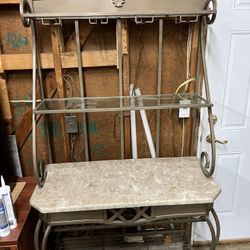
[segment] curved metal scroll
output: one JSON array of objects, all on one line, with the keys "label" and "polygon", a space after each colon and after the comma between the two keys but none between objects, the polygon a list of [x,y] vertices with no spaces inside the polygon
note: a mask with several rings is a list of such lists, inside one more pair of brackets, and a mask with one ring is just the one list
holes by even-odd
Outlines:
[{"label": "curved metal scroll", "polygon": [[220,223],[217,215],[214,209],[213,207],[210,211],[214,219],[216,228],[216,231],[208,215],[207,217],[206,215],[205,220],[210,230],[212,239],[211,248],[209,249],[214,250],[215,250],[217,245],[219,241],[220,235]]},{"label": "curved metal scroll", "polygon": [[35,250],[39,250],[39,235],[42,224],[42,220],[43,219],[39,218],[36,225],[35,229],[34,238],[34,242]]},{"label": "curved metal scroll", "polygon": [[51,225],[47,225],[46,228],[42,241],[42,245],[41,250],[46,250],[47,248],[47,242],[50,234],[52,230],[52,226]]},{"label": "curved metal scroll", "polygon": [[[212,109],[211,107],[208,107],[208,120],[210,129],[211,139],[211,162],[208,155],[206,152],[202,152],[201,155],[201,168],[203,172],[206,177],[211,177],[214,173],[215,169],[216,157],[216,147],[215,143],[216,141],[215,137],[214,124]],[[200,41],[200,45],[201,53],[203,68],[204,80],[206,96],[208,102],[210,103],[211,101],[207,71],[205,55],[205,37],[206,39],[205,32],[207,24],[205,18],[207,17],[204,17],[201,24]]]},{"label": "curved metal scroll", "polygon": [[[204,9],[205,10],[209,10],[207,9],[215,11],[215,13],[207,15],[206,20],[207,24],[211,24],[214,23],[215,20],[217,15],[217,0],[208,0],[205,2]],[[210,8],[210,6],[212,3],[212,8]]]},{"label": "curved metal scroll", "polygon": [[23,24],[25,27],[29,27],[31,23],[31,19],[23,16],[25,15],[23,14],[27,13],[31,13],[31,8],[28,2],[28,0],[21,0],[20,3],[19,7],[20,11],[21,21],[22,19]]}]

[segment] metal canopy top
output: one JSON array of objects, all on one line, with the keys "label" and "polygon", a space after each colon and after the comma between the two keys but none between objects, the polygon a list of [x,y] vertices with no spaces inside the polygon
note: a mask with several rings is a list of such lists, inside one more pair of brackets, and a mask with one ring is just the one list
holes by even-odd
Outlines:
[{"label": "metal canopy top", "polygon": [[30,18],[39,19],[48,18],[59,18],[63,19],[72,18],[122,18],[146,17],[162,17],[184,15],[190,16],[199,15],[207,15],[216,13],[216,9],[212,7],[212,10],[208,8],[208,3],[214,1],[210,0],[134,0],[70,0],[46,0],[32,1],[31,7],[31,11],[27,11],[27,0],[23,0],[22,6],[24,4],[23,18]]}]

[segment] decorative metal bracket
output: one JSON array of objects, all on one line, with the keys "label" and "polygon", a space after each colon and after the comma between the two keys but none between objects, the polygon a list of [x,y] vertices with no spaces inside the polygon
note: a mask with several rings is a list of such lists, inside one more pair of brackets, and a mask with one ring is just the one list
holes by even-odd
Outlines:
[{"label": "decorative metal bracket", "polygon": [[24,27],[29,27],[31,23],[31,19],[26,17],[24,17],[24,14],[33,12],[31,10],[31,8],[27,0],[21,0],[20,3],[19,7],[21,19],[23,23]]},{"label": "decorative metal bracket", "polygon": [[154,23],[155,18],[153,17],[140,17],[136,16],[135,19],[135,23],[138,24],[149,24]]},{"label": "decorative metal bracket", "polygon": [[62,26],[62,20],[59,18],[55,18],[53,19],[42,19],[41,22],[42,20],[42,25],[47,26]]},{"label": "decorative metal bracket", "polygon": [[125,2],[125,0],[112,0],[112,2],[115,6],[115,7],[119,8],[123,7],[123,6]]},{"label": "decorative metal bracket", "polygon": [[181,16],[177,16],[175,19],[175,23],[177,24],[182,23],[194,23],[199,21],[199,15],[190,16],[184,15],[179,15]]},{"label": "decorative metal bracket", "polygon": [[206,17],[206,20],[207,24],[213,24],[216,18],[217,14],[217,0],[208,0],[205,2],[204,9],[207,10],[212,10],[216,11],[214,14],[211,14]]}]

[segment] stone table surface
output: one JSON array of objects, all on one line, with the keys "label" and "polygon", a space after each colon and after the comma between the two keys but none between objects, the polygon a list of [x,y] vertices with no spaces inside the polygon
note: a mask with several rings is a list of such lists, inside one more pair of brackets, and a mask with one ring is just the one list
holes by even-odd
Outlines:
[{"label": "stone table surface", "polygon": [[46,165],[47,177],[43,188],[36,187],[29,204],[42,213],[51,213],[95,210],[151,206],[185,205],[192,204],[208,204],[213,203],[221,191],[213,178],[206,178],[200,168],[199,159],[195,157],[186,157],[182,158],[169,158],[107,161],[54,164]]}]

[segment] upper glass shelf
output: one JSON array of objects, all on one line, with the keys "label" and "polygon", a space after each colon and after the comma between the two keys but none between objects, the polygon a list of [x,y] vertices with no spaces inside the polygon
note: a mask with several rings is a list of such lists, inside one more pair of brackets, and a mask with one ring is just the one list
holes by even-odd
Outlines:
[{"label": "upper glass shelf", "polygon": [[71,113],[79,113],[86,112],[84,113],[97,112],[105,112],[139,110],[151,110],[168,109],[191,108],[212,107],[212,104],[203,98],[195,94],[169,94],[167,95],[154,95],[131,97],[127,96],[121,97],[94,97],[80,98],[76,97],[72,98],[54,99],[46,99],[39,104],[33,112],[35,114],[48,114]]}]

